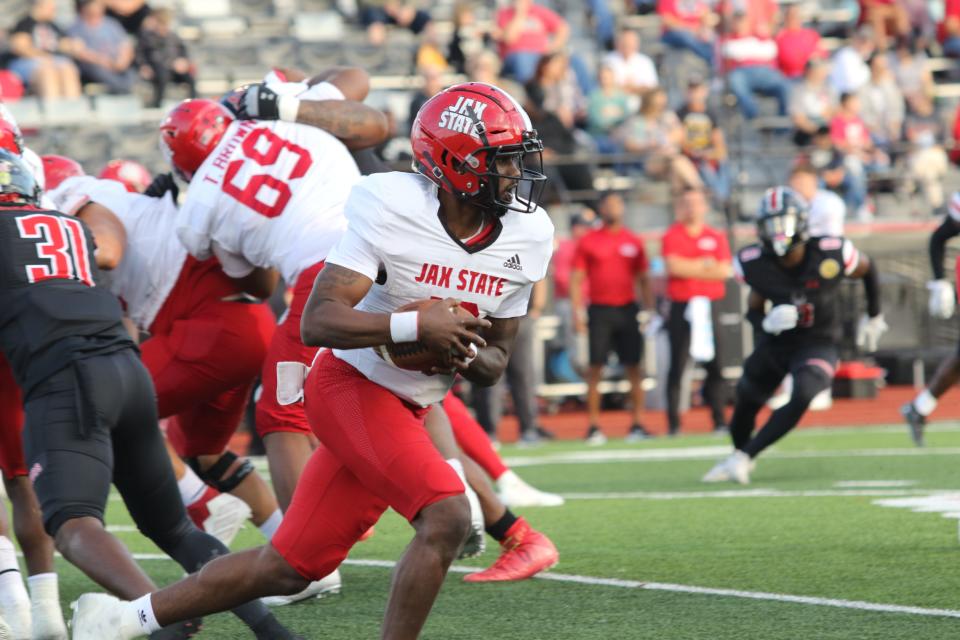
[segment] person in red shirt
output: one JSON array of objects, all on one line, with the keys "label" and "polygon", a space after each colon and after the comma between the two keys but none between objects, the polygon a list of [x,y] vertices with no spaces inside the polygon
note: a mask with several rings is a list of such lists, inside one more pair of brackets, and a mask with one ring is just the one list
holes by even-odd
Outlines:
[{"label": "person in red shirt", "polygon": [[803,75],[808,62],[813,58],[822,59],[825,53],[820,45],[820,35],[815,29],[804,27],[800,4],[787,5],[785,13],[783,27],[777,34],[775,38],[778,50],[778,66],[781,72],[789,79],[798,79]]},{"label": "person in red shirt", "polygon": [[860,8],[860,24],[870,24],[874,31],[876,45],[882,49],[887,49],[889,37],[903,37],[909,35],[911,26],[908,13],[905,7],[897,0],[859,0]]},{"label": "person in red shirt", "polygon": [[960,57],[960,0],[945,0],[944,15],[942,22],[938,26],[938,38],[942,46],[945,55],[952,58],[956,58]]},{"label": "person in red shirt", "polygon": [[[651,435],[642,427],[640,415],[643,404],[640,363],[643,347],[640,329],[636,290],[638,284],[645,309],[654,310],[654,297],[648,278],[648,263],[641,239],[623,225],[624,201],[618,193],[605,193],[599,202],[597,210],[603,222],[602,226],[584,235],[577,244],[569,292],[573,310],[576,331],[581,334],[587,332],[589,337],[588,398],[589,425],[586,440],[588,444],[599,445],[607,441],[599,425],[601,400],[599,390],[603,370],[611,350],[615,351],[627,374],[634,419],[627,439],[634,440],[645,438]],[[585,309],[581,286],[585,278],[590,284],[590,309]]]},{"label": "person in red shirt", "polygon": [[[692,325],[698,320],[687,318],[691,300],[702,298],[712,301],[725,297],[725,282],[732,274],[730,247],[725,234],[705,224],[709,204],[703,191],[691,189],[677,196],[674,205],[676,222],[667,230],[662,240],[662,251],[667,273],[667,297],[670,302],[669,316],[666,324],[670,343],[670,365],[667,382],[667,415],[670,435],[675,435],[680,429],[679,405],[681,380],[691,353]],[[712,347],[713,356],[699,354],[707,374],[703,389],[704,400],[710,405],[715,431],[726,429],[724,413],[726,397],[721,367],[716,356],[716,343],[717,329],[715,309],[711,305]]]},{"label": "person in red shirt", "polygon": [[546,7],[534,4],[532,0],[514,0],[511,5],[498,10],[495,19],[497,30],[495,36],[501,46],[499,52],[503,61],[502,74],[521,83],[526,83],[533,78],[540,58],[545,54],[559,52],[565,48],[570,32],[569,25],[561,16]]},{"label": "person in red shirt", "polygon": [[700,57],[712,66],[714,58],[714,32],[712,24],[713,16],[710,5],[702,0],[657,0],[657,11],[663,25],[662,41],[665,45],[675,48],[688,50]]},{"label": "person in red shirt", "polygon": [[750,24],[745,13],[734,13],[731,34],[723,39],[720,49],[730,91],[736,96],[738,105],[745,119],[753,119],[760,113],[754,94],[774,97],[778,104],[778,115],[786,116],[791,84],[777,68],[777,43],[768,35],[758,35],[750,31]]}]

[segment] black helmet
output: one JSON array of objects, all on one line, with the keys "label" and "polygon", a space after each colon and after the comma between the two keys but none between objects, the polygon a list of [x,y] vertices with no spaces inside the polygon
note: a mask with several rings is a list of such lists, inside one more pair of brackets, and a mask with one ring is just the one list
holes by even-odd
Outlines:
[{"label": "black helmet", "polygon": [[0,149],[0,206],[38,205],[41,197],[41,190],[30,168],[21,157],[4,149]]},{"label": "black helmet", "polygon": [[765,248],[781,257],[787,254],[792,248],[808,239],[808,221],[809,205],[799,194],[789,187],[779,186],[767,190],[763,197],[757,219],[758,234]]}]

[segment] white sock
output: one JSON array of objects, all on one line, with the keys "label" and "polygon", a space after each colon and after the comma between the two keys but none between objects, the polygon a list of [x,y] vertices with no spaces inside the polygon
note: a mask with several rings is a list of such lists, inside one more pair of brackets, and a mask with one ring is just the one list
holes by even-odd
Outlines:
[{"label": "white sock", "polygon": [[272,540],[272,539],[282,522],[283,517],[282,513],[278,508],[268,519],[258,526],[259,529],[268,541]]},{"label": "white sock", "polygon": [[520,479],[513,471],[508,469],[500,477],[496,479],[496,483],[498,487],[502,487],[505,484],[511,484]]},{"label": "white sock", "polygon": [[200,500],[206,491],[207,486],[196,474],[190,466],[185,466],[185,474],[177,483],[184,505],[189,506]]},{"label": "white sock", "polygon": [[33,575],[27,578],[31,599],[33,602],[44,601],[51,601],[56,602],[59,608],[58,577],[56,573],[45,573]]},{"label": "white sock", "polygon": [[132,602],[126,603],[121,622],[121,634],[125,637],[137,637],[150,634],[162,628],[157,621],[151,604],[151,595],[148,594]]},{"label": "white sock", "polygon": [[924,389],[913,401],[913,405],[919,414],[925,417],[930,415],[936,408],[938,401],[928,389]]},{"label": "white sock", "polygon": [[[22,633],[21,626],[25,626],[28,633],[29,631],[30,600],[23,582],[12,541],[4,536],[0,536],[0,611],[5,612],[6,621],[18,633]],[[23,620],[13,618],[16,613],[21,613],[27,617]]]}]

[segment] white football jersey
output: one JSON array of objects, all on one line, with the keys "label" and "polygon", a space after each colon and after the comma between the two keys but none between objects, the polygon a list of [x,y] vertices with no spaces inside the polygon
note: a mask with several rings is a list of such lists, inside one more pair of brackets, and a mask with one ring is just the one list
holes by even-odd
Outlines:
[{"label": "white football jersey", "polygon": [[[220,143],[194,175],[185,201],[180,208],[177,234],[190,254],[201,260],[216,254],[229,277],[243,277],[256,267],[277,268],[288,283],[293,284],[301,271],[324,259],[346,227],[342,209],[351,188],[361,175],[347,148],[329,133],[311,126],[284,122],[237,121],[231,124]],[[342,93],[329,83],[320,83],[299,94],[305,100],[343,99]]]},{"label": "white football jersey", "polygon": [[88,202],[100,204],[115,214],[122,223],[126,232],[126,247],[120,264],[111,272],[112,276],[109,280],[110,290],[125,303],[127,314],[140,329],[148,330],[176,283],[187,257],[186,249],[175,238],[177,209],[170,192],[160,199],[129,192],[118,182],[84,176],[68,178],[49,194],[60,212],[73,215]]},{"label": "white football jersey", "polygon": [[[489,240],[476,247],[470,247],[452,237],[438,215],[439,205],[436,185],[419,174],[393,172],[368,176],[355,186],[344,210],[349,227],[326,261],[363,274],[376,282],[356,308],[367,312],[390,313],[405,304],[422,299],[455,297],[478,317],[510,318],[525,315],[533,284],[545,277],[553,246],[553,224],[542,207],[529,214],[510,212],[498,219]],[[399,368],[381,358],[372,348],[332,351],[335,355],[355,367],[369,379],[412,403],[424,406],[440,401],[453,383],[454,376],[425,374]],[[381,272],[386,279],[376,283]]]}]

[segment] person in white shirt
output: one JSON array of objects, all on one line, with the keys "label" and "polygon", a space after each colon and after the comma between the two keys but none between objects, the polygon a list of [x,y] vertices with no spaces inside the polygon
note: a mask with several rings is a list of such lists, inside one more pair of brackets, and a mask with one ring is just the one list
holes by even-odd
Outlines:
[{"label": "person in white shirt", "polygon": [[659,79],[656,68],[650,57],[640,52],[640,37],[634,30],[624,29],[618,35],[616,41],[616,49],[608,53],[604,56],[602,64],[612,69],[619,87],[632,94],[640,94],[659,85]]},{"label": "person in white shirt", "polygon": [[844,225],[846,213],[846,206],[842,198],[833,192],[819,187],[819,178],[817,172],[812,166],[802,164],[797,166],[792,170],[788,185],[809,203],[808,226],[810,235],[816,237],[821,236],[840,237],[844,236]]},{"label": "person in white shirt", "polygon": [[830,76],[830,82],[837,94],[852,93],[859,91],[870,79],[870,69],[867,63],[875,48],[873,30],[870,26],[864,25],[858,29],[849,45],[840,49],[833,57],[833,64]]}]

